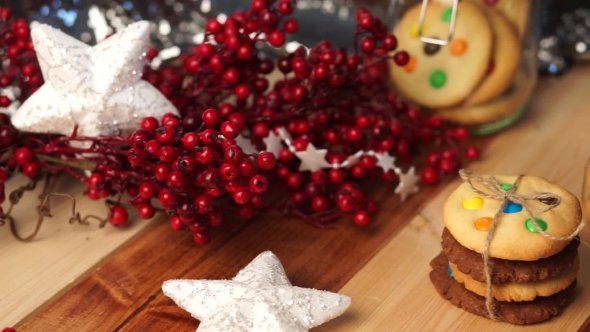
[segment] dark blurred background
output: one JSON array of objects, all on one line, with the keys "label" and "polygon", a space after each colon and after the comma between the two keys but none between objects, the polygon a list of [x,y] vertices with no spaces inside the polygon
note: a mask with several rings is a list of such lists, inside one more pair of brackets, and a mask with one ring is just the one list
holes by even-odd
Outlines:
[{"label": "dark blurred background", "polygon": [[[216,17],[222,19],[238,10],[246,10],[249,6],[252,0],[9,0],[2,3],[7,4],[14,10],[16,17],[23,17],[32,22],[46,23],[59,28],[71,35],[88,43],[93,44],[130,23],[139,20],[147,20],[152,22],[152,37],[156,45],[165,49],[164,58],[173,57],[203,40],[203,25],[209,18]],[[536,0],[537,26],[533,27],[540,34],[538,56],[540,73],[559,75],[566,71],[575,59],[589,58],[590,52],[590,0]],[[392,10],[396,4],[405,0],[370,0],[366,1],[340,0],[299,0],[294,16],[299,22],[299,32],[290,37],[286,47],[287,51],[301,45],[312,46],[320,40],[327,39],[335,46],[351,49],[355,20],[355,10],[363,6],[386,22],[391,24]]]}]

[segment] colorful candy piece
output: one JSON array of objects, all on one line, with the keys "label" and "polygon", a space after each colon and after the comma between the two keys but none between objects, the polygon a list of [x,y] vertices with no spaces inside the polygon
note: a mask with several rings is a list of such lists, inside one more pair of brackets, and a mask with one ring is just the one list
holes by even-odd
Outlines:
[{"label": "colorful candy piece", "polygon": [[448,264],[447,262],[447,270],[449,277],[454,278],[454,275],[452,269],[449,262]]},{"label": "colorful candy piece", "polygon": [[463,201],[462,205],[464,209],[471,210],[477,210],[481,208],[483,206],[484,202],[483,198],[479,197],[470,197]]},{"label": "colorful candy piece", "polygon": [[[412,25],[410,33],[412,38],[417,39],[419,36],[419,24],[420,23],[416,22]],[[424,22],[422,28],[422,32],[424,35],[427,31],[427,24],[425,23]]]},{"label": "colorful candy piece", "polygon": [[446,82],[447,78],[447,77],[444,71],[440,70],[436,70],[431,74],[430,79],[430,84],[433,88],[438,89],[444,86]]},{"label": "colorful candy piece", "polygon": [[512,188],[512,184],[504,183],[506,184],[501,184],[500,187],[505,191],[507,191],[511,189]]},{"label": "colorful candy piece", "polygon": [[424,50],[425,54],[429,55],[433,55],[437,53],[440,49],[440,45],[436,44],[429,43],[425,43]]},{"label": "colorful candy piece", "polygon": [[[535,227],[531,219],[529,218],[528,218],[525,223],[526,228],[531,232],[534,233],[539,233]],[[537,224],[542,231],[546,231],[547,229],[547,223],[543,220],[539,218],[535,218]]]},{"label": "colorful candy piece", "polygon": [[407,73],[411,73],[415,70],[417,65],[417,61],[416,57],[412,56],[410,56],[408,63],[403,67],[404,69]]},{"label": "colorful candy piece", "polygon": [[455,56],[460,56],[466,52],[468,45],[468,44],[466,40],[461,38],[457,38],[451,42],[450,49],[451,54]]},{"label": "colorful candy piece", "polygon": [[442,14],[441,17],[442,21],[448,23],[452,22],[451,21],[452,15],[452,7],[448,7],[450,8],[445,9]]},{"label": "colorful candy piece", "polygon": [[520,204],[512,203],[514,202],[508,202],[504,207],[503,212],[507,214],[511,214],[521,212],[523,208],[522,207]]},{"label": "colorful candy piece", "polygon": [[475,221],[474,225],[477,230],[484,231],[488,231],[491,226],[492,222],[493,222],[493,218],[489,217],[481,217],[483,218],[479,218]]}]

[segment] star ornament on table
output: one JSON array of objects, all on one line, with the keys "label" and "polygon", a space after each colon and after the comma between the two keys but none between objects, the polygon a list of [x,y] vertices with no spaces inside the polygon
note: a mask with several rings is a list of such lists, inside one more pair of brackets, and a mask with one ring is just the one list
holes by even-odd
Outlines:
[{"label": "star ornament on table", "polygon": [[139,127],[142,118],[149,116],[160,117],[166,113],[178,114],[176,108],[151,84],[141,79],[143,69],[146,62],[145,54],[150,44],[148,22],[142,21],[130,25],[96,45],[92,47],[67,35],[59,30],[43,24],[33,27],[31,35],[45,82],[32,96],[28,98],[12,117],[12,124],[22,131],[71,135],[76,124],[78,125],[78,134],[84,136],[112,135],[129,132]]},{"label": "star ornament on table", "polygon": [[400,194],[401,198],[401,201],[405,201],[408,196],[415,193],[419,191],[417,184],[420,180],[420,176],[415,174],[415,168],[412,166],[405,175],[399,168],[394,171],[398,174],[399,178],[399,183],[395,190],[395,194]]},{"label": "star ornament on table", "polygon": [[263,139],[264,142],[266,146],[266,150],[267,152],[271,152],[274,156],[278,158],[280,150],[283,148],[281,136],[280,134],[275,134],[274,130],[270,130],[268,136]]},{"label": "star ornament on table", "polygon": [[352,300],[346,296],[319,290],[296,287],[291,285],[279,260],[272,252],[266,251],[257,257],[231,280],[166,280],[162,287],[164,294],[171,298],[179,306],[201,321],[196,332],[231,331],[253,331],[303,332],[341,315],[349,306]]},{"label": "star ornament on table", "polygon": [[318,150],[312,143],[308,143],[305,151],[295,151],[295,155],[300,159],[301,163],[299,167],[299,171],[308,171],[314,172],[321,169],[332,167],[326,160],[327,149]]},{"label": "star ornament on table", "polygon": [[382,168],[384,173],[388,172],[390,170],[396,170],[395,161],[395,157],[391,156],[388,152],[385,152],[381,154],[377,153],[376,155],[377,161],[377,166],[381,168]]}]

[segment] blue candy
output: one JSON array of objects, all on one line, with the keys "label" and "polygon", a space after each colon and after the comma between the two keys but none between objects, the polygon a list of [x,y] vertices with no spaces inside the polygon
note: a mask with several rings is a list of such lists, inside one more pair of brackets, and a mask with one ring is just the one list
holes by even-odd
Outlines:
[{"label": "blue candy", "polygon": [[506,204],[503,210],[503,212],[509,214],[521,212],[523,208],[522,207],[520,204],[512,203],[514,202],[508,202],[510,203]]},{"label": "blue candy", "polygon": [[451,268],[450,263],[447,263],[447,269],[448,273],[451,278],[454,278],[453,272]]}]

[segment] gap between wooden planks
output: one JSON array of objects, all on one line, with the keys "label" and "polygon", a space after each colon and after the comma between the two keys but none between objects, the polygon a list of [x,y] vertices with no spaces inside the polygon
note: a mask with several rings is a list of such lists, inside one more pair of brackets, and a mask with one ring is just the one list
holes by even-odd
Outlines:
[{"label": "gap between wooden planks", "polygon": [[[581,265],[578,279],[577,296],[572,304],[559,316],[547,322],[530,326],[518,326],[494,322],[465,312],[455,307],[440,297],[429,281],[430,260],[440,252],[440,237],[443,227],[441,212],[446,197],[460,182],[450,185],[425,207],[424,211],[396,236],[361,270],[339,291],[353,298],[352,306],[343,316],[320,327],[317,331],[541,331],[576,331],[590,315],[590,229],[586,226],[581,235],[583,243],[580,247]],[[482,162],[473,165],[472,169],[483,174],[529,174],[542,176],[561,185],[580,197],[586,160],[590,157],[590,97],[584,84],[572,84],[590,76],[588,68],[582,67],[571,73],[563,80],[552,80],[538,89],[528,115],[519,125],[491,142],[486,149]]]}]

